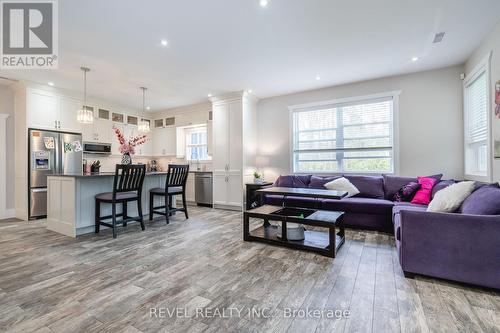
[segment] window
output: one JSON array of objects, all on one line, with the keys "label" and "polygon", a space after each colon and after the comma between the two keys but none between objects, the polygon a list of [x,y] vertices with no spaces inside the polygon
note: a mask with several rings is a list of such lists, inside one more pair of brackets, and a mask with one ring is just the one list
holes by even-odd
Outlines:
[{"label": "window", "polygon": [[490,180],[490,169],[489,165],[490,157],[489,128],[489,57],[476,67],[468,76],[464,82],[464,127],[465,149],[464,153],[465,159],[465,174],[467,179],[484,180]]},{"label": "window", "polygon": [[319,106],[304,106],[292,107],[293,127],[293,172],[298,173],[394,173],[394,157],[393,114],[395,94],[382,96],[360,98],[344,101],[323,103]]},{"label": "window", "polygon": [[207,134],[207,126],[201,126],[199,127],[189,128],[185,130],[186,136],[186,160],[209,160],[212,158],[208,155]]}]

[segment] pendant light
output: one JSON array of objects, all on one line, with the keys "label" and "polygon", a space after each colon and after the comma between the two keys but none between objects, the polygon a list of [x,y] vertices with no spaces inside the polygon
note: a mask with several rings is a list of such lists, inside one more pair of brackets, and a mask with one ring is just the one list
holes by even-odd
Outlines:
[{"label": "pendant light", "polygon": [[86,80],[87,72],[91,71],[90,70],[89,68],[85,67],[81,67],[82,72],[83,70],[84,76],[84,98],[83,102],[82,109],[78,111],[77,117],[77,121],[80,123],[85,124],[92,124],[94,119],[94,115],[92,109],[90,109],[87,105],[87,96],[86,85],[87,87]]},{"label": "pendant light", "polygon": [[[150,132],[150,123],[148,120],[141,118],[141,120],[138,126],[139,131],[145,133]],[[145,95],[147,88],[145,87],[140,87],[140,88],[142,91],[142,109],[144,115],[145,113]]]}]

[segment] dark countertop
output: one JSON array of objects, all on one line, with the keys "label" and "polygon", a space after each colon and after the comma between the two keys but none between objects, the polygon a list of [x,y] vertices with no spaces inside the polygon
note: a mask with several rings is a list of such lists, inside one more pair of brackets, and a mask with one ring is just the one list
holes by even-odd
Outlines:
[{"label": "dark countertop", "polygon": [[[76,173],[64,174],[53,174],[47,176],[49,177],[66,177],[83,178],[104,177],[110,177],[114,176],[115,172],[99,172],[101,173],[80,174]],[[166,172],[146,172],[146,176],[165,175],[168,173]]]},{"label": "dark countertop", "polygon": [[212,171],[204,171],[194,170],[190,170],[189,173],[208,173],[212,174]]}]

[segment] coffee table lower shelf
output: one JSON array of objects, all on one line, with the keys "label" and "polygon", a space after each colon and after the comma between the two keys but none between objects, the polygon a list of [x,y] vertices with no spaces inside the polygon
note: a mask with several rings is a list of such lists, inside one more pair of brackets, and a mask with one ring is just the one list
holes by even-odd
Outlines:
[{"label": "coffee table lower shelf", "polygon": [[[316,252],[331,257],[335,257],[330,248],[329,232],[325,232],[308,230],[305,231],[305,239],[299,241],[287,240],[285,241],[278,237],[278,227],[273,225],[268,226],[262,226],[250,231],[246,240],[253,241],[263,242],[276,245]],[[344,238],[337,234],[335,236],[335,253],[341,247],[344,242]]]},{"label": "coffee table lower shelf", "polygon": [[[342,212],[325,211],[302,208],[290,208],[265,205],[244,212],[243,224],[243,239],[246,241],[255,241],[295,249],[311,251],[326,256],[334,258],[338,249],[342,246],[345,241],[345,231],[341,220],[344,213]],[[308,230],[304,231],[304,240],[290,240],[286,237],[287,223],[300,224],[311,227],[318,227],[326,229],[325,231]],[[259,219],[264,221],[263,225],[250,231],[250,218]],[[269,221],[276,221],[281,224],[282,229],[277,226],[270,224]],[[278,237],[278,232],[281,232],[281,237]]]}]

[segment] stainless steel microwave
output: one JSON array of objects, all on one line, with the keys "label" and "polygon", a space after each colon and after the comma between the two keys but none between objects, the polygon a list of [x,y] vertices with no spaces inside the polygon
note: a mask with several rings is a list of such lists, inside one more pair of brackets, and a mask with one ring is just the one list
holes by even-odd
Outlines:
[{"label": "stainless steel microwave", "polygon": [[105,143],[87,142],[83,142],[83,149],[84,153],[91,154],[95,154],[110,155],[111,153],[111,144],[109,143]]}]

